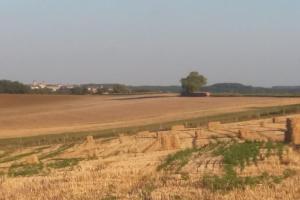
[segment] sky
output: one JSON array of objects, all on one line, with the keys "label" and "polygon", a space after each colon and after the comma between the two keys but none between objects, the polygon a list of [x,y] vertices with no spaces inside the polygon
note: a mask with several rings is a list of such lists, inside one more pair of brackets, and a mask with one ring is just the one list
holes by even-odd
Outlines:
[{"label": "sky", "polygon": [[0,0],[0,79],[9,79],[29,83],[34,80],[55,83],[121,83],[133,85],[178,85],[180,79],[191,71],[197,71],[207,77],[209,84],[224,82],[237,82],[257,86],[290,85],[300,85],[300,0],[159,0],[4,0]]}]

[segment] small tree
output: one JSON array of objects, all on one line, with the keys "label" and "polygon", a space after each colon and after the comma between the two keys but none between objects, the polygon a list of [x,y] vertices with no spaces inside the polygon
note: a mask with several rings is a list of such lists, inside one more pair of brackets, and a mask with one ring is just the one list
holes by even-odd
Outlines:
[{"label": "small tree", "polygon": [[30,87],[21,83],[16,81],[4,80],[0,80],[0,93],[4,93],[19,94],[29,93],[30,91]]},{"label": "small tree", "polygon": [[77,86],[77,87],[72,88],[71,90],[71,94],[76,95],[83,95],[88,94],[88,91],[86,87]]},{"label": "small tree", "polygon": [[182,78],[181,81],[183,92],[186,94],[191,94],[195,92],[205,85],[206,85],[207,81],[206,77],[205,77],[197,72],[191,72],[186,78]]},{"label": "small tree", "polygon": [[127,86],[126,85],[118,84],[114,84],[113,87],[113,93],[120,94],[124,93],[123,94],[129,93],[129,90]]}]

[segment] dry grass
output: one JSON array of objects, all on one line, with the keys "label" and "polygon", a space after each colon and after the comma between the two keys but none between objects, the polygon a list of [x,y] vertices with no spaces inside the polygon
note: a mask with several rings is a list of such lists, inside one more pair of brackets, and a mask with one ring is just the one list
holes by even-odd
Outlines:
[{"label": "dry grass", "polygon": [[[243,144],[243,139],[238,139],[240,129],[245,128],[250,132],[258,134],[261,139],[277,140],[279,136],[284,140],[285,124],[281,123],[273,123],[272,119],[267,119],[235,123],[223,124],[212,131],[205,128],[183,128],[160,132],[144,132],[131,136],[121,136],[122,143],[119,138],[107,140],[88,137],[79,144],[71,145],[60,145],[36,151],[37,147],[17,150],[0,159],[11,158],[15,155],[21,155],[27,152],[35,152],[35,158],[41,158],[40,163],[23,165],[15,164],[22,161],[23,157],[13,157],[17,160],[0,163],[0,200],[12,200],[16,199],[23,200],[51,200],[58,199],[69,200],[124,199],[128,200],[151,199],[155,200],[172,199],[190,199],[225,200],[234,199],[241,200],[264,199],[288,199],[297,200],[300,196],[300,153],[289,146],[283,147],[274,143],[264,143],[248,142],[245,148]],[[227,191],[213,191],[204,185],[202,180],[206,174],[215,175],[222,177],[227,164],[231,164],[236,171],[236,177],[233,181],[245,180],[239,177],[256,177],[249,180],[244,188],[231,188]],[[161,135],[166,135],[168,148],[162,151]],[[261,150],[254,153],[247,150],[260,146]],[[161,171],[157,171],[158,166],[163,166]],[[261,121],[265,122],[265,126],[261,127]]]}]

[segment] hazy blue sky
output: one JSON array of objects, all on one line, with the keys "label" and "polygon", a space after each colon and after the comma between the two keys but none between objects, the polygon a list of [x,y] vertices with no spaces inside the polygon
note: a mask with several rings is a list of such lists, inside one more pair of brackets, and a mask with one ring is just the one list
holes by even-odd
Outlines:
[{"label": "hazy blue sky", "polygon": [[179,79],[190,71],[196,70],[208,77],[209,83],[224,82],[239,82],[247,84],[267,86],[276,85],[300,85],[300,0],[295,0],[0,0],[0,79],[9,79],[30,82],[34,80],[44,80],[50,82],[79,83],[98,82],[119,82],[129,84],[141,84],[160,85],[179,84]]}]

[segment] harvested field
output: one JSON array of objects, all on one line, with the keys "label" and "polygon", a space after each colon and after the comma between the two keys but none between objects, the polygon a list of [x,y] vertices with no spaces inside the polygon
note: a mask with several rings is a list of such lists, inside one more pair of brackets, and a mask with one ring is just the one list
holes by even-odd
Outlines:
[{"label": "harvested field", "polygon": [[0,138],[38,135],[43,134],[53,134],[57,133],[99,130],[122,127],[150,124],[210,115],[224,113],[247,110],[253,108],[271,106],[296,104],[300,103],[300,98],[244,97],[190,98],[178,97],[174,95],[167,95],[119,96],[91,96],[27,95],[0,95]]},{"label": "harvested field", "polygon": [[[300,196],[299,182],[300,178],[300,152],[295,146],[283,143],[287,127],[286,118],[300,117],[297,115],[282,117],[275,123],[272,118],[233,123],[220,124],[212,130],[207,127],[188,128],[181,126],[177,126],[168,131],[150,132],[145,131],[135,135],[129,136],[122,135],[109,139],[96,139],[91,136],[75,144],[64,144],[45,146],[21,148],[0,154],[0,199],[18,199],[22,200],[35,199],[51,200],[58,199],[90,199],[118,199],[122,200],[141,199],[161,200],[168,199],[200,199],[204,197],[208,200],[235,199],[286,199],[297,200]],[[249,134],[244,134],[240,138],[240,130],[247,130]],[[260,123],[264,123],[263,128]]]}]

